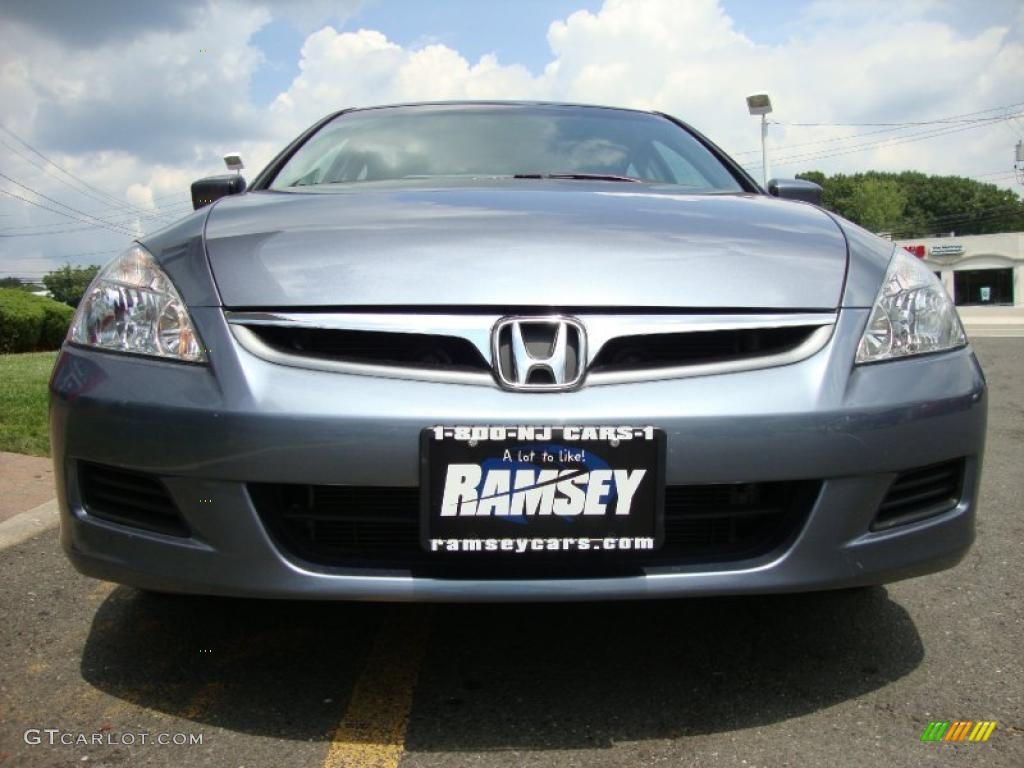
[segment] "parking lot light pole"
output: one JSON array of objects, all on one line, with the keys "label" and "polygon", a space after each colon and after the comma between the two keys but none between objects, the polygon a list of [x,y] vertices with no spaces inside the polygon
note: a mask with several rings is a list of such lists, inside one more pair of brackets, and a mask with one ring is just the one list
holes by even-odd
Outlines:
[{"label": "parking lot light pole", "polygon": [[769,174],[769,167],[766,144],[767,132],[767,114],[772,113],[772,107],[770,99],[767,94],[757,94],[746,97],[749,113],[753,116],[760,115],[761,119],[762,176],[763,180],[763,186],[767,189]]}]

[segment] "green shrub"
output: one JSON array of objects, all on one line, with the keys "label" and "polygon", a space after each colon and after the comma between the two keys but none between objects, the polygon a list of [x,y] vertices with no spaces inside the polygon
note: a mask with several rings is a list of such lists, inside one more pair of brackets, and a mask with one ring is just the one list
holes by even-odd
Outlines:
[{"label": "green shrub", "polygon": [[73,309],[67,305],[47,298],[43,308],[45,314],[40,338],[41,350],[54,350],[59,349],[67,334],[70,321],[74,313]]},{"label": "green shrub", "polygon": [[13,353],[59,349],[74,311],[71,307],[48,298],[34,295],[18,289],[0,288],[0,353]]}]

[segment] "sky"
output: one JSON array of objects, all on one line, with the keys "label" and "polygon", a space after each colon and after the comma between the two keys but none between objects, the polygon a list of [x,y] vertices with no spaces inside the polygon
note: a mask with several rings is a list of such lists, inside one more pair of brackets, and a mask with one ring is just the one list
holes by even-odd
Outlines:
[{"label": "sky", "polygon": [[1024,138],[1024,7],[1018,0],[508,0],[254,0],[163,0],[155,4],[128,0],[5,0],[0,6],[0,238],[0,276],[37,277],[61,264],[105,263],[137,236],[161,228],[189,211],[189,183],[202,176],[223,172],[222,155],[241,151],[250,178],[293,137],[323,115],[344,107],[411,101],[477,98],[559,100],[653,109],[677,115],[708,135],[760,178],[759,123],[747,114],[744,96],[766,91],[774,106],[768,138],[772,176],[787,177],[813,168],[827,173],[909,169],[938,174],[960,174],[1020,191],[1013,169],[1013,146]]}]

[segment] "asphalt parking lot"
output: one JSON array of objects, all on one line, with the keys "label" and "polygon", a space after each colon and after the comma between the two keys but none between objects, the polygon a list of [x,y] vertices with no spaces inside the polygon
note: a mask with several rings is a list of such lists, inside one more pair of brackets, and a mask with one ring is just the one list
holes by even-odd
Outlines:
[{"label": "asphalt parking lot", "polygon": [[[950,571],[885,587],[830,594],[575,605],[426,606],[272,602],[157,596],[80,577],[64,562],[52,529],[0,553],[0,766],[404,766],[483,766],[865,766],[1024,765],[1024,622],[1020,600],[1024,582],[1024,340],[1020,339],[982,339],[975,342],[990,383],[989,433],[977,543],[963,564]],[[997,720],[998,726],[985,743],[921,743],[920,736],[930,720]],[[164,733],[168,739],[201,737],[202,744],[153,744]],[[82,744],[79,734],[108,743]]]}]

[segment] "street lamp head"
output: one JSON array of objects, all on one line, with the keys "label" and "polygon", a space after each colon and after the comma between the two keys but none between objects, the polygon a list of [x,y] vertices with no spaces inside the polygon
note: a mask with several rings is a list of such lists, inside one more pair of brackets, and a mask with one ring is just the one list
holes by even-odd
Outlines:
[{"label": "street lamp head", "polygon": [[244,164],[240,155],[238,152],[233,152],[226,154],[223,158],[224,162],[228,170],[236,171],[240,171],[244,168]]},{"label": "street lamp head", "polygon": [[756,94],[747,97],[746,99],[749,112],[752,115],[764,115],[772,112],[772,107],[770,99],[767,94]]}]

